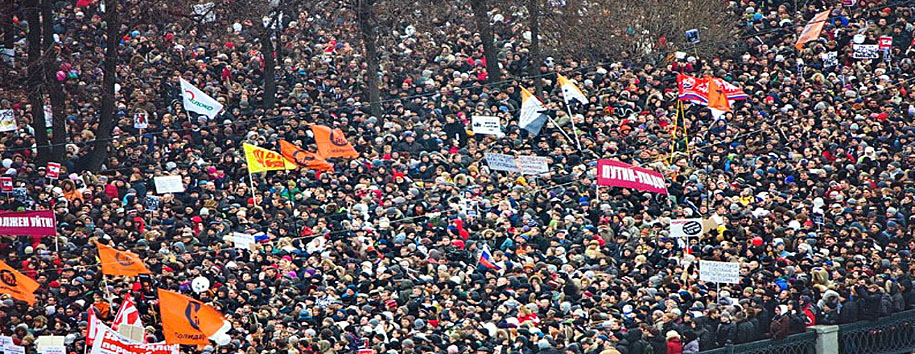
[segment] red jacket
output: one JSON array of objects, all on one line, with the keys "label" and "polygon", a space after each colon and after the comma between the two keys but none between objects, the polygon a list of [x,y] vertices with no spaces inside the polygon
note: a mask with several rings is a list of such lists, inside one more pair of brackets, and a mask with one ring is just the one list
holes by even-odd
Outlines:
[{"label": "red jacket", "polygon": [[682,354],[682,344],[680,339],[678,338],[671,338],[667,343],[667,354]]}]

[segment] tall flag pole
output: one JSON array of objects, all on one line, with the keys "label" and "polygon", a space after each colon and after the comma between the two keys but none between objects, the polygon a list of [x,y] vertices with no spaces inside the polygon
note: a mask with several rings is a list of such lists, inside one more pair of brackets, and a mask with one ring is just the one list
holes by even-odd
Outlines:
[{"label": "tall flag pole", "polygon": [[573,130],[576,139],[576,143],[579,151],[583,150],[582,149],[578,132],[574,122],[574,117],[572,114],[570,101],[575,100],[579,101],[582,105],[588,103],[588,99],[577,86],[573,82],[557,72],[557,79],[563,94],[563,97]]}]

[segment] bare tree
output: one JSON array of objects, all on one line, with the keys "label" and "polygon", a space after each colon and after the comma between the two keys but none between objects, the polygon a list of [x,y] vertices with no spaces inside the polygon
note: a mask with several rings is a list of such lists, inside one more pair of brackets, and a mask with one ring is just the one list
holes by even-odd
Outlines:
[{"label": "bare tree", "polygon": [[102,85],[102,98],[97,135],[92,145],[92,150],[89,154],[85,169],[92,171],[98,171],[107,160],[112,132],[115,125],[114,111],[115,101],[115,85],[117,64],[119,60],[118,47],[120,35],[119,31],[121,26],[119,16],[121,0],[107,0],[105,17],[106,25],[106,50],[102,68],[104,73]]},{"label": "bare tree", "polygon": [[38,152],[38,164],[42,160],[47,161],[50,151],[49,141],[44,113],[44,99],[42,87],[43,79],[42,75],[44,66],[42,56],[42,29],[40,15],[40,0],[32,0],[27,6],[25,10],[28,26],[27,38],[28,44],[28,61],[27,96],[31,106],[32,126],[34,133],[35,142]]},{"label": "bare tree", "polygon": [[486,60],[487,81],[492,82],[500,81],[501,73],[498,63],[497,54],[497,49],[495,45],[495,38],[489,14],[490,9],[486,0],[471,0],[470,5],[472,10],[477,31],[480,33],[484,51],[484,56]]},{"label": "bare tree", "polygon": [[[56,78],[55,70],[59,53],[55,45],[53,37],[53,22],[54,20],[51,0],[42,0],[42,20],[44,48],[45,52],[44,57],[44,87],[47,92],[52,110],[53,122],[52,121],[51,153],[46,159],[56,161],[62,161],[65,156],[65,146],[67,135],[67,120],[65,114],[64,107],[66,98],[61,84]],[[44,164],[45,160],[39,163]]]},{"label": "bare tree", "polygon": [[364,92],[367,92],[370,105],[370,111],[372,115],[380,118],[382,114],[379,85],[378,80],[378,71],[379,67],[377,42],[378,38],[376,30],[376,26],[378,22],[375,15],[376,0],[354,0],[357,17],[357,21],[360,31],[367,68],[366,72]]}]

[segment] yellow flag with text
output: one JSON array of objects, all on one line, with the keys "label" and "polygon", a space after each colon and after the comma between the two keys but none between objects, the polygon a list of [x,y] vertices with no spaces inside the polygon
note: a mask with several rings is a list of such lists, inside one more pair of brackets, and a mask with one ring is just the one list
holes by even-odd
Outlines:
[{"label": "yellow flag with text", "polygon": [[294,162],[290,161],[284,157],[278,152],[262,148],[248,144],[244,144],[244,150],[249,173],[253,173],[274,170],[289,170],[294,169],[298,166]]}]

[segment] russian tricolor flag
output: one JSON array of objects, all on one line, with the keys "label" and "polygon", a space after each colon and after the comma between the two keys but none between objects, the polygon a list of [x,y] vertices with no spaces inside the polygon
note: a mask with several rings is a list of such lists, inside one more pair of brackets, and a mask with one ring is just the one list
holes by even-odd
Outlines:
[{"label": "russian tricolor flag", "polygon": [[492,256],[489,250],[488,245],[484,245],[479,258],[479,264],[489,269],[501,270],[502,268],[500,267],[492,261]]}]

